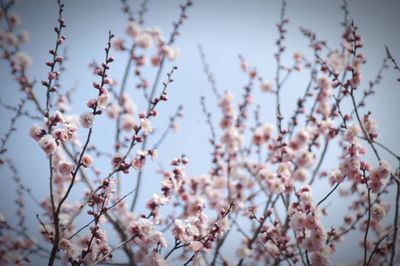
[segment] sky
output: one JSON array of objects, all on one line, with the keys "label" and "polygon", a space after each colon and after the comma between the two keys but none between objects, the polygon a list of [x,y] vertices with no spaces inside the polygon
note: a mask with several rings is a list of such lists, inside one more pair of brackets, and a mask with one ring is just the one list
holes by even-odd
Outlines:
[{"label": "sky", "polygon": [[[194,0],[194,6],[188,10],[188,17],[175,44],[181,50],[178,61],[168,63],[163,74],[174,65],[178,66],[173,83],[169,89],[169,101],[160,107],[160,115],[153,124],[161,132],[167,125],[167,117],[173,114],[179,104],[184,104],[185,116],[179,121],[180,129],[178,133],[170,135],[159,151],[159,163],[165,166],[175,157],[186,154],[190,161],[187,171],[189,175],[199,175],[207,172],[210,165],[209,155],[212,149],[208,143],[209,133],[200,104],[200,97],[205,95],[208,108],[213,115],[213,120],[216,124],[220,118],[210,86],[203,72],[197,44],[202,45],[220,91],[230,90],[239,100],[247,77],[240,71],[238,55],[242,54],[264,79],[273,80],[276,64],[272,54],[276,51],[275,42],[277,35],[276,24],[279,19],[281,1]],[[62,77],[64,90],[77,84],[77,91],[74,96],[73,109],[78,114],[85,109],[85,102],[94,96],[90,85],[95,79],[87,65],[94,60],[100,61],[104,56],[104,48],[109,29],[118,37],[124,37],[127,18],[121,11],[120,1],[92,0],[71,0],[65,2],[65,14],[68,57],[66,64],[67,71]],[[400,39],[398,27],[400,22],[398,1],[349,0],[350,16],[358,26],[365,43],[363,51],[367,59],[362,87],[376,74],[385,55],[384,45],[388,46],[395,58],[400,58]],[[301,26],[313,30],[332,47],[338,47],[342,30],[340,23],[343,18],[340,1],[288,0],[287,16],[290,20],[286,42],[288,49],[283,59],[288,65],[294,52],[301,51],[308,57],[312,52],[299,30]],[[22,16],[22,27],[30,32],[31,40],[21,48],[32,55],[34,65],[29,71],[29,75],[40,81],[46,77],[47,68],[44,63],[49,57],[47,51],[53,47],[55,36],[53,30],[56,21],[57,7],[55,1],[47,0],[30,1],[20,0],[14,11]],[[24,117],[17,124],[17,130],[10,139],[8,156],[17,163],[23,181],[39,199],[48,194],[46,182],[48,178],[47,160],[35,142],[29,138],[28,131],[33,123]],[[391,68],[383,73],[384,80],[377,88],[377,94],[368,100],[368,108],[379,123],[379,140],[400,154],[399,129],[399,113],[400,85],[396,80],[396,74]],[[163,1],[150,0],[143,27],[159,27],[166,37],[172,31],[172,23],[179,15],[178,5],[182,2],[177,0]],[[282,112],[287,115],[294,109],[297,98],[302,94],[307,82],[307,75],[293,74],[282,91]],[[13,218],[14,184],[6,167],[0,167],[0,174],[3,182],[0,188],[0,211]],[[0,65],[0,77],[2,81],[0,97],[2,101],[15,105],[22,95],[14,81],[10,78],[8,66],[2,61]],[[93,141],[105,149],[111,149],[114,130],[105,130],[113,127],[111,121],[104,116],[96,121]],[[160,177],[150,169],[159,164],[155,163],[146,168],[139,204],[139,211],[144,211],[144,204],[159,186]],[[274,123],[274,98],[255,90],[255,101],[263,106],[261,117],[267,122]],[[116,60],[110,68],[110,77],[121,80],[127,59],[120,53],[111,51]],[[333,260],[337,263],[353,253],[354,241],[339,249]],[[0,135],[7,130],[12,113],[1,109]],[[137,99],[139,110],[144,108],[140,93],[133,87],[134,79],[132,74],[127,91]],[[314,187],[316,199],[329,190],[325,179]],[[335,167],[337,151],[333,150],[323,168],[329,170]],[[34,217],[40,210],[28,200],[26,209],[28,217]],[[126,176],[124,191],[133,189],[135,175]],[[44,88],[38,85],[34,88],[41,99],[45,97]],[[38,226],[36,220],[30,219],[29,229],[35,230]],[[155,74],[154,69],[143,73],[152,81]],[[341,207],[339,197],[332,197],[333,205]],[[135,11],[140,5],[140,1],[129,1]]]}]

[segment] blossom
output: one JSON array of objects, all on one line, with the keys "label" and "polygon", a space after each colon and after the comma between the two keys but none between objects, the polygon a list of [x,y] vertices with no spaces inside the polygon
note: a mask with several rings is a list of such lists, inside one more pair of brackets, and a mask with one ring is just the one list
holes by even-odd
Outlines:
[{"label": "blossom", "polygon": [[131,164],[134,169],[139,170],[145,165],[146,161],[147,152],[146,152],[142,150],[138,150],[136,155],[134,159],[132,160]]},{"label": "blossom", "polygon": [[315,230],[318,226],[317,218],[313,215],[307,215],[304,222],[305,227],[310,230]]},{"label": "blossom", "polygon": [[146,135],[146,136],[150,134],[153,130],[153,128],[150,121],[146,118],[142,118],[141,121],[141,125],[144,131],[144,135]]},{"label": "blossom", "polygon": [[298,51],[293,54],[293,58],[296,63],[300,63],[302,61],[303,57],[302,53]]},{"label": "blossom", "polygon": [[322,77],[318,77],[317,81],[318,85],[324,92],[325,89],[325,91],[331,88],[331,82],[328,77],[324,76],[320,76]]},{"label": "blossom", "polygon": [[68,246],[66,250],[66,254],[71,262],[73,264],[77,264],[79,262],[81,253],[81,249],[78,245],[74,244],[72,244]]},{"label": "blossom", "polygon": [[346,56],[343,54],[339,52],[333,52],[328,56],[327,63],[328,67],[333,71],[337,73],[338,73],[344,69],[346,62]]},{"label": "blossom", "polygon": [[310,138],[310,134],[307,129],[302,129],[295,135],[293,139],[290,143],[290,147],[295,150],[298,150],[304,147],[307,142],[308,142]]},{"label": "blossom", "polygon": [[305,227],[305,223],[306,217],[304,213],[300,212],[295,212],[290,218],[289,226],[295,230],[300,230],[304,228]]},{"label": "blossom", "polygon": [[202,255],[198,253],[196,254],[195,254],[193,259],[192,261],[192,265],[195,266],[202,266],[207,265],[207,264]]},{"label": "blossom", "polygon": [[145,260],[143,263],[144,266],[169,266],[168,262],[158,253],[157,252],[153,252],[149,255],[147,255]]},{"label": "blossom", "polygon": [[121,107],[119,105],[115,104],[110,104],[106,107],[106,111],[109,118],[113,119],[117,117],[120,111]]},{"label": "blossom", "polygon": [[191,247],[192,251],[196,252],[201,250],[203,248],[203,244],[199,241],[192,241],[190,244],[190,249]]},{"label": "blossom", "polygon": [[116,38],[112,40],[112,46],[115,50],[120,51],[124,51],[125,49],[125,48],[124,44],[125,40],[117,38]]},{"label": "blossom", "polygon": [[160,246],[164,248],[167,247],[167,241],[164,236],[161,232],[155,231],[152,235],[151,237],[153,241],[157,242]]},{"label": "blossom", "polygon": [[272,92],[273,90],[273,86],[271,82],[269,81],[262,81],[260,85],[260,90],[263,92]]},{"label": "blossom", "polygon": [[61,239],[59,243],[59,248],[62,250],[67,250],[67,249],[71,244],[69,240],[65,239]]},{"label": "blossom", "polygon": [[110,99],[110,96],[108,90],[105,89],[104,91],[103,89],[97,101],[97,103],[98,107],[102,109],[106,108],[107,105]]},{"label": "blossom", "polygon": [[92,157],[88,155],[84,155],[82,159],[82,165],[86,168],[90,166],[91,165],[93,161]]},{"label": "blossom", "polygon": [[169,201],[169,199],[168,198],[164,196],[160,196],[160,195],[155,193],[153,196],[153,202],[158,205],[164,205],[168,203]]},{"label": "blossom", "polygon": [[296,162],[299,167],[303,167],[307,168],[311,166],[314,162],[314,154],[308,151],[304,151],[306,152],[301,153],[299,157],[298,157]]},{"label": "blossom", "polygon": [[236,253],[239,258],[245,258],[251,255],[252,251],[249,248],[245,247],[240,247],[239,251],[238,249]]},{"label": "blossom", "polygon": [[151,149],[153,150],[149,150],[148,153],[153,161],[157,159],[158,157],[158,153],[156,149]]},{"label": "blossom", "polygon": [[143,218],[139,218],[138,220],[133,223],[131,227],[131,231],[132,233],[136,232],[141,234],[141,235],[145,236],[151,232],[152,228],[152,223],[149,219]]},{"label": "blossom", "polygon": [[95,117],[93,113],[89,112],[85,112],[81,114],[79,120],[82,127],[87,128],[91,128],[93,126]]},{"label": "blossom", "polygon": [[219,229],[221,232],[222,233],[226,232],[230,227],[228,218],[226,217],[223,218],[217,221],[217,223],[216,223],[219,228]]},{"label": "blossom", "polygon": [[329,177],[329,181],[331,185],[335,185],[334,184],[343,182],[345,176],[342,174],[340,170],[336,169],[332,171]]},{"label": "blossom", "polygon": [[136,122],[134,118],[131,114],[124,114],[122,117],[122,128],[127,131],[131,131],[136,125]]},{"label": "blossom", "polygon": [[313,252],[311,256],[311,259],[312,265],[325,266],[330,266],[331,264],[328,259],[326,255],[321,252]]},{"label": "blossom", "polygon": [[60,161],[57,165],[57,172],[62,176],[67,176],[71,175],[71,173],[74,169],[74,165],[69,163],[65,161]]},{"label": "blossom", "polygon": [[171,60],[171,61],[176,59],[177,58],[179,54],[179,50],[176,48],[169,46],[166,45],[162,47],[162,51],[164,55],[169,59],[167,60]]},{"label": "blossom", "polygon": [[45,134],[39,141],[39,146],[44,150],[47,155],[51,155],[52,154],[56,151],[57,147],[57,144],[55,140],[52,135],[48,134]]},{"label": "blossom", "polygon": [[30,130],[30,132],[29,132],[31,137],[37,141],[39,141],[44,134],[45,132],[45,130],[41,128],[41,127],[36,124],[33,124]]},{"label": "blossom", "polygon": [[129,21],[127,26],[126,29],[126,33],[132,37],[135,37],[139,35],[141,31],[140,26],[134,21]]},{"label": "blossom", "polygon": [[8,20],[11,26],[14,27],[19,26],[21,24],[21,20],[20,16],[14,13],[12,14],[8,14]]},{"label": "blossom", "polygon": [[299,189],[298,194],[299,199],[301,202],[310,203],[312,199],[312,197],[311,188],[308,186],[304,186]]},{"label": "blossom", "polygon": [[361,130],[358,125],[354,124],[352,124],[348,126],[344,136],[345,140],[350,141],[348,142],[353,142],[357,137],[360,134]]},{"label": "blossom", "polygon": [[25,31],[22,31],[18,37],[21,42],[25,43],[29,42],[30,38],[30,35],[28,31],[24,30]]},{"label": "blossom", "polygon": [[385,208],[380,205],[381,204],[376,203],[371,208],[371,215],[373,219],[379,221],[383,219],[386,214]]},{"label": "blossom", "polygon": [[18,44],[18,39],[14,34],[10,32],[6,32],[4,37],[5,41],[8,46],[16,46],[14,45]]},{"label": "blossom", "polygon": [[153,41],[151,35],[147,32],[143,32],[136,36],[135,41],[138,46],[144,49],[147,49],[151,47]]},{"label": "blossom", "polygon": [[379,169],[381,176],[381,178],[387,178],[389,175],[391,171],[391,167],[389,163],[387,161],[383,160],[382,160],[378,163],[380,164]]},{"label": "blossom", "polygon": [[298,169],[294,172],[292,176],[294,180],[298,181],[303,182],[306,180],[307,174],[306,170],[304,168],[300,168]]},{"label": "blossom", "polygon": [[52,134],[55,139],[63,141],[63,142],[68,141],[69,137],[67,130],[63,128],[56,128],[53,132]]},{"label": "blossom", "polygon": [[19,52],[16,52],[14,59],[17,66],[21,69],[25,69],[31,66],[32,66],[32,60],[30,56],[26,53],[22,51],[17,51]]}]

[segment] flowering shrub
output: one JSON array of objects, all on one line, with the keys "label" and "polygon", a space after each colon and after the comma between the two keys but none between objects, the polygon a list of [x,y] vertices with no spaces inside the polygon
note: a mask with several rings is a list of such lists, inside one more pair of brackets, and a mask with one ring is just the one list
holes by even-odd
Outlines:
[{"label": "flowering shrub", "polygon": [[[361,253],[351,259],[358,265],[394,265],[400,263],[398,238],[400,186],[398,165],[391,166],[388,161],[400,161],[400,156],[380,141],[377,124],[371,112],[365,110],[366,102],[375,92],[375,86],[380,82],[382,71],[390,66],[400,73],[397,63],[389,49],[377,76],[359,96],[364,83],[363,68],[367,58],[362,54],[363,40],[355,23],[350,21],[346,1],[342,6],[345,16],[340,46],[334,49],[309,29],[301,28],[301,32],[309,42],[314,57],[308,58],[299,52],[294,53],[290,64],[284,63],[287,30],[286,1],[282,3],[275,54],[276,70],[274,79],[266,80],[243,56],[239,57],[241,70],[248,80],[238,101],[230,91],[220,93],[200,45],[199,49],[205,72],[218,102],[220,122],[215,127],[204,96],[200,102],[210,132],[211,168],[196,176],[186,175],[185,171],[193,162],[176,150],[177,157],[170,161],[169,167],[158,171],[162,178],[160,188],[155,187],[153,196],[147,200],[145,213],[135,212],[144,173],[142,167],[157,160],[160,146],[183,115],[183,107],[179,106],[161,137],[151,146],[149,142],[154,136],[153,121],[159,118],[159,107],[168,103],[168,90],[173,84],[174,73],[179,70],[173,63],[179,54],[176,40],[192,5],[192,0],[183,1],[171,34],[165,36],[158,28],[147,28],[143,24],[148,2],[144,0],[138,12],[134,12],[126,1],[122,0],[123,12],[128,18],[124,36],[117,37],[110,31],[105,42],[104,57],[101,62],[90,65],[95,77],[92,84],[92,99],[87,99],[85,111],[77,114],[71,107],[71,91],[61,87],[65,58],[61,51],[68,39],[63,35],[67,24],[63,17],[64,3],[58,0],[58,17],[55,28],[55,45],[49,52],[48,72],[39,85],[28,73],[33,64],[30,55],[21,49],[29,39],[28,33],[20,29],[22,19],[12,12],[15,0],[1,2],[0,18],[3,27],[0,32],[0,46],[2,58],[9,66],[10,73],[17,83],[23,96],[16,108],[2,103],[3,107],[15,113],[1,142],[1,167],[8,167],[17,187],[17,223],[0,214],[0,264],[28,265],[34,262],[34,257],[44,257],[49,264],[94,265],[100,264],[133,265],[330,265],[337,248],[352,231],[359,231]],[[29,135],[48,162],[48,197],[37,199],[19,176],[18,167],[7,144],[15,129],[16,121],[23,117],[32,120]],[[294,72],[309,74],[309,82],[293,113],[282,113],[282,88]],[[112,151],[101,151],[91,137],[100,129],[100,116],[106,116],[116,124]],[[253,95],[255,88],[275,99],[274,113],[275,125],[260,120],[261,106],[254,106]],[[31,197],[42,209],[36,220],[42,239],[36,240],[27,228],[24,207],[25,196]],[[348,212],[339,226],[329,226],[327,219],[337,213],[329,208],[328,202],[334,193],[349,200]],[[113,67],[114,53],[126,54],[128,61],[121,81],[111,78],[109,70]],[[133,73],[137,80],[136,87],[143,96],[142,111],[136,105],[132,94],[127,91],[127,77]],[[328,169],[321,169],[330,145],[336,145],[341,152],[338,162],[331,162]],[[315,198],[313,189],[325,177],[329,182],[329,192],[322,198]],[[136,185],[127,195],[121,192],[125,177],[134,173]],[[98,157],[108,157],[110,172],[102,172]],[[142,74],[145,68],[156,68],[154,80],[150,81]],[[35,105],[34,113],[25,110],[26,102]],[[374,161],[366,160],[368,154],[373,154]],[[132,204],[126,198],[133,195]]]}]

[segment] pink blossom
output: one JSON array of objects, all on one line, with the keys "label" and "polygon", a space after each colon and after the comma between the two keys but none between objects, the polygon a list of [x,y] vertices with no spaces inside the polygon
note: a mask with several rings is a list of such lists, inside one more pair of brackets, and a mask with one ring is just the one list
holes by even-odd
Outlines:
[{"label": "pink blossom", "polygon": [[190,244],[190,248],[195,252],[197,252],[201,250],[203,248],[203,244],[199,241],[192,241]]},{"label": "pink blossom", "polygon": [[382,160],[378,163],[380,164],[379,166],[379,170],[381,175],[381,179],[382,178],[384,179],[388,177],[391,171],[391,167],[389,163],[387,161],[383,160]]},{"label": "pink blossom", "polygon": [[334,71],[336,73],[338,73],[344,69],[346,62],[347,59],[345,55],[341,53],[337,52],[333,52],[328,56],[327,63],[328,67]]},{"label": "pink blossom", "polygon": [[91,165],[93,161],[92,157],[88,155],[84,155],[82,159],[82,165],[86,168],[90,166]]},{"label": "pink blossom", "polygon": [[69,240],[65,239],[61,239],[59,243],[59,248],[63,250],[67,250],[68,248],[71,244]]},{"label": "pink blossom", "polygon": [[14,34],[10,32],[6,32],[4,37],[5,41],[8,46],[14,46],[18,44],[18,39]]},{"label": "pink blossom", "polygon": [[306,217],[304,213],[300,212],[295,212],[290,218],[289,226],[295,230],[300,230],[304,228],[305,226],[305,219]]},{"label": "pink blossom", "polygon": [[115,50],[120,51],[124,51],[125,49],[125,45],[124,47],[125,40],[116,38],[112,40],[112,46]]},{"label": "pink blossom", "polygon": [[260,89],[262,92],[269,93],[273,91],[273,86],[271,82],[269,81],[262,81],[260,85]]},{"label": "pink blossom", "polygon": [[135,37],[139,35],[141,31],[141,29],[139,25],[134,21],[129,21],[127,26],[126,29],[126,33],[132,37]]},{"label": "pink blossom", "polygon": [[87,128],[91,128],[93,126],[95,118],[94,114],[90,112],[86,112],[81,114],[79,120],[82,127]]},{"label": "pink blossom", "polygon": [[41,127],[36,124],[33,124],[33,125],[30,130],[30,136],[37,141],[39,141],[45,133],[45,130],[41,128]]},{"label": "pink blossom", "polygon": [[110,104],[106,107],[106,111],[109,118],[113,119],[117,117],[121,109],[119,105],[114,104]]},{"label": "pink blossom", "polygon": [[149,255],[148,255],[143,263],[144,266],[169,266],[168,262],[165,260],[164,259],[160,254],[156,252],[153,252]]},{"label": "pink blossom", "polygon": [[314,215],[307,215],[304,222],[305,227],[310,230],[314,230],[317,229],[318,224],[317,219]]},{"label": "pink blossom", "polygon": [[217,223],[216,223],[219,228],[219,231],[220,229],[221,233],[223,233],[229,230],[230,226],[229,219],[226,217],[223,218],[217,221]]},{"label": "pink blossom", "polygon": [[162,51],[164,54],[168,59],[168,60],[172,60],[171,61],[176,59],[177,58],[179,54],[179,50],[176,48],[169,46],[165,45],[162,47]]},{"label": "pink blossom", "polygon": [[385,217],[386,213],[385,209],[379,204],[377,203],[373,205],[372,204],[371,210],[371,214],[372,218],[378,221],[382,220]]},{"label": "pink blossom", "polygon": [[70,176],[72,172],[74,169],[74,165],[69,163],[65,161],[60,161],[57,165],[57,171],[60,175],[65,177],[66,176]]},{"label": "pink blossom", "polygon": [[8,20],[11,26],[14,27],[19,26],[21,24],[21,20],[20,16],[14,13],[10,14],[8,14]]},{"label": "pink blossom", "polygon": [[154,232],[153,232],[152,236],[152,240],[154,241],[162,247],[165,248],[167,247],[167,241],[164,236],[161,232],[156,231]]},{"label": "pink blossom", "polygon": [[313,154],[310,152],[306,151],[302,153],[301,154],[297,159],[297,164],[299,167],[303,167],[307,168],[313,165],[314,161],[314,154]]},{"label": "pink blossom", "polygon": [[303,182],[305,181],[307,177],[307,173],[305,169],[304,168],[300,168],[296,170],[293,174],[293,178],[297,181]]},{"label": "pink blossom", "polygon": [[108,90],[103,90],[99,97],[97,101],[97,106],[98,104],[99,108],[104,109],[106,108],[109,101],[110,97]]},{"label": "pink blossom", "polygon": [[18,37],[19,37],[20,42],[25,43],[29,42],[30,38],[30,35],[28,31],[25,30],[21,32]]},{"label": "pink blossom", "polygon": [[45,152],[48,155],[54,154],[57,148],[57,144],[52,135],[46,134],[39,140],[39,145]]},{"label": "pink blossom", "polygon": [[144,131],[144,135],[146,135],[146,136],[150,134],[153,130],[153,128],[149,120],[145,118],[142,118],[141,121],[141,125]]},{"label": "pink blossom", "polygon": [[312,265],[325,266],[330,266],[331,264],[328,259],[326,255],[321,252],[313,252],[311,256],[311,259]]},{"label": "pink blossom", "polygon": [[14,59],[17,66],[21,69],[26,69],[32,66],[32,60],[30,56],[26,53],[22,51],[18,51],[15,55]]},{"label": "pink blossom", "polygon": [[299,51],[298,51],[293,54],[293,58],[296,63],[300,63],[302,61],[303,57],[302,53]]},{"label": "pink blossom", "polygon": [[135,37],[135,41],[138,46],[144,49],[149,49],[151,47],[153,40],[151,36],[148,32],[141,32],[140,34]]}]

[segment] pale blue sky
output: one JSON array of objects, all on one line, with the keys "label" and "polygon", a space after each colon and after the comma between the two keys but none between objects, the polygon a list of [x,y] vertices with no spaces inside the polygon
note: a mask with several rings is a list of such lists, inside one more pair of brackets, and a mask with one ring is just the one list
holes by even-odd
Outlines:
[{"label": "pale blue sky", "polygon": [[[171,135],[159,151],[161,164],[168,165],[170,159],[184,153],[191,160],[187,172],[192,175],[204,173],[208,171],[210,147],[207,141],[209,134],[199,103],[200,96],[205,95],[216,124],[219,117],[210,87],[203,73],[196,45],[201,42],[220,90],[230,90],[239,98],[246,78],[239,70],[238,54],[243,54],[265,79],[272,79],[275,72],[274,45],[277,34],[275,25],[279,18],[280,1],[222,1],[194,1],[193,7],[189,9],[189,19],[182,28],[182,35],[178,37],[176,44],[181,50],[180,57],[175,63],[179,68],[174,76],[175,81],[169,89],[169,101],[160,107],[160,117],[153,122],[157,128],[163,129],[167,123],[166,118],[174,112],[178,104],[184,104],[186,116],[179,123],[181,128],[178,134]],[[67,71],[62,78],[64,88],[69,88],[78,80],[78,91],[75,95],[74,109],[78,114],[85,109],[85,102],[94,95],[90,83],[95,80],[87,66],[93,59],[101,61],[108,30],[114,32],[117,37],[123,35],[127,19],[122,12],[119,1],[92,0],[66,1],[65,8],[66,31],[68,52]],[[366,81],[374,77],[385,54],[384,45],[388,45],[395,57],[400,58],[399,5],[397,1],[369,1],[349,1],[349,9],[365,40],[364,52],[367,58],[364,75]],[[287,41],[288,51],[284,59],[291,59],[291,54],[299,50],[311,56],[306,40],[299,31],[300,26],[312,29],[333,47],[337,47],[340,41],[342,13],[340,9],[341,1],[289,0],[287,10],[290,21]],[[48,49],[53,47],[55,22],[57,11],[55,1],[48,0],[34,1],[21,0],[14,11],[22,15],[22,27],[31,32],[31,42],[21,48],[32,54],[34,65],[28,73],[39,81],[46,76],[47,67],[43,64],[48,58]],[[8,154],[18,165],[23,181],[40,198],[48,194],[48,170],[45,156],[27,134],[32,122],[24,118],[17,122],[18,131],[12,136],[8,146],[10,150]],[[393,69],[384,72],[384,80],[377,88],[377,94],[367,102],[379,124],[380,140],[400,154],[399,129],[399,111],[400,87]],[[159,26],[166,36],[172,29],[171,22],[177,18],[179,13],[177,6],[181,1],[161,1],[149,0],[149,11],[145,16],[145,26]],[[290,114],[299,95],[303,93],[308,76],[295,75],[288,82],[282,93],[283,114]],[[13,217],[14,183],[10,180],[8,170],[2,166],[0,173],[3,181],[0,190],[0,211]],[[10,79],[8,66],[0,62],[1,100],[15,104],[21,96],[15,83]],[[114,127],[105,116],[96,121],[93,141],[105,149],[111,149],[114,130],[103,130]],[[143,210],[145,201],[159,188],[159,177],[151,171],[147,171],[144,177],[144,184],[139,203]],[[262,118],[274,124],[274,98],[263,94],[255,89],[256,102],[263,106]],[[110,77],[121,80],[126,58],[113,51],[116,60],[111,66]],[[1,135],[7,129],[11,113],[1,110]],[[319,198],[330,189],[324,180],[316,188],[315,197]],[[334,149],[324,166],[329,170],[336,166],[336,154]],[[27,202],[27,214],[31,217],[41,211],[31,202]],[[131,190],[136,174],[126,176],[125,191]],[[339,249],[338,255],[334,258],[335,262],[354,251],[345,248]],[[132,76],[127,91],[141,98],[141,93],[134,89]],[[41,86],[35,86],[36,93],[44,100],[45,92]],[[30,229],[37,231],[37,223],[35,219],[29,218]],[[151,81],[155,71],[143,72]],[[141,3],[135,0],[132,7],[137,8]],[[358,243],[356,238],[348,247]],[[171,63],[164,70],[170,70]],[[340,207],[340,202],[333,203]],[[139,107],[144,105],[138,102]]]}]

